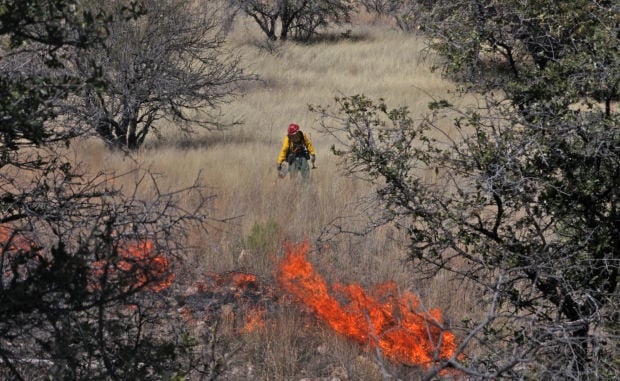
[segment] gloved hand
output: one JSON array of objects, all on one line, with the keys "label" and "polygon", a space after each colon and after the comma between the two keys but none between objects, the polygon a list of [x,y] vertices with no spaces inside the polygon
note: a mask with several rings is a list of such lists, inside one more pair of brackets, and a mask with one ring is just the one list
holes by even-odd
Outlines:
[{"label": "gloved hand", "polygon": [[277,167],[277,171],[280,171],[282,168],[282,164],[280,163],[278,163],[276,169]]},{"label": "gloved hand", "polygon": [[312,154],[311,159],[312,164],[316,163],[315,162],[316,157],[317,156],[313,155]]}]

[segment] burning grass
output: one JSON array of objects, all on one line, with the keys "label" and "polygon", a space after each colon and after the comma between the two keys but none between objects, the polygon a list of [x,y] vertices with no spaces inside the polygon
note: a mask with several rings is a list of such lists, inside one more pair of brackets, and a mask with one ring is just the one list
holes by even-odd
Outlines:
[{"label": "burning grass", "polygon": [[[337,334],[369,351],[376,351],[395,364],[427,369],[454,355],[456,349],[455,336],[443,326],[440,310],[422,310],[416,296],[410,292],[401,292],[394,282],[383,283],[367,290],[356,284],[328,283],[306,258],[310,246],[307,241],[300,244],[285,244],[285,257],[276,264],[275,273],[278,288],[261,283],[256,275],[239,271],[208,274],[182,294],[173,292],[165,294],[177,300],[177,314],[191,326],[207,328],[227,321],[231,340],[240,335],[252,335],[257,331],[264,340],[268,332],[276,335],[282,331],[274,314],[292,304],[302,306],[307,313],[303,320],[323,323]],[[157,253],[151,241],[119,243],[111,257],[91,263],[89,289],[95,291],[111,282],[122,282],[129,287],[157,293],[170,288],[175,278],[165,257]],[[3,254],[16,255],[35,250],[40,261],[46,259],[46,251],[22,234],[15,234],[7,227],[0,227],[0,239]],[[304,324],[302,336],[307,337],[316,336],[316,324]],[[287,372],[296,372],[295,366],[282,370],[284,379]],[[301,334],[297,328],[294,334]]]},{"label": "burning grass", "polygon": [[139,288],[145,287],[153,292],[159,292],[169,287],[175,278],[175,274],[169,271],[169,263],[168,259],[161,255],[156,254],[153,248],[153,242],[149,241],[140,241],[142,242],[123,244],[117,248],[117,254],[112,258],[93,262],[92,267],[92,274],[94,279],[93,288],[97,288],[102,281],[110,281],[128,276],[134,278],[129,286]]},{"label": "burning grass", "polygon": [[[278,287],[274,289],[264,285],[254,275],[240,272],[232,272],[224,274],[212,274],[186,292],[181,301],[182,311],[189,321],[200,320],[210,322],[222,320],[235,321],[236,327],[232,330],[238,334],[249,334],[256,331],[264,332],[278,320],[271,315],[282,306],[293,304],[302,306],[309,313],[308,317],[323,323],[340,336],[358,344],[361,348],[379,352],[394,364],[427,369],[454,355],[456,348],[456,336],[444,327],[441,313],[438,309],[426,310],[421,308],[418,298],[412,292],[400,292],[394,282],[386,282],[367,290],[358,284],[328,284],[307,259],[309,244],[305,242],[300,244],[286,244],[286,254],[276,266],[275,275]],[[305,324],[304,331],[317,327],[313,324]]]},{"label": "burning grass", "polygon": [[368,291],[356,284],[345,285],[338,283],[329,286],[323,277],[315,271],[311,264],[307,261],[308,242],[296,245],[288,245],[286,258],[279,265],[277,279],[283,289],[297,298],[299,302],[311,309],[316,315],[336,332],[354,340],[362,345],[379,349],[391,360],[408,365],[419,365],[427,368],[442,359],[452,357],[456,349],[455,338],[453,334],[443,328],[441,312],[437,310],[420,311],[418,298],[410,292],[399,292],[394,283],[384,283]]},{"label": "burning grass", "polygon": [[225,320],[232,322],[236,325],[235,318],[242,318],[243,324],[233,329],[238,333],[247,333],[264,328],[265,323],[263,318],[265,307],[274,302],[274,293],[272,289],[260,283],[255,275],[242,272],[234,271],[221,274],[213,273],[208,274],[201,280],[181,294],[176,296],[177,301],[180,306],[180,312],[188,322],[195,324],[202,321],[210,324]]},{"label": "burning grass", "polygon": [[[272,273],[271,251],[283,239],[298,240],[305,236],[316,236],[329,221],[354,214],[352,201],[367,194],[368,188],[357,180],[339,176],[336,161],[329,151],[332,140],[316,132],[315,115],[309,112],[307,105],[330,103],[335,94],[361,93],[384,97],[391,102],[408,106],[418,115],[426,106],[430,94],[458,103],[448,92],[453,85],[413,59],[424,46],[414,38],[383,29],[368,31],[369,38],[342,44],[299,45],[290,43],[280,45],[278,54],[265,54],[246,39],[255,36],[254,23],[244,23],[234,30],[233,47],[246,56],[250,71],[258,73],[263,80],[248,88],[243,97],[224,106],[222,114],[241,117],[246,123],[220,133],[198,133],[189,139],[175,132],[163,132],[169,143],[146,146],[132,159],[162,175],[160,185],[165,188],[193,182],[198,172],[207,186],[213,186],[218,195],[216,206],[223,217],[240,216],[237,229],[212,229],[208,237],[198,232],[190,234],[196,255],[185,259],[188,269],[178,271],[174,283],[164,294],[172,293],[179,301],[178,310],[188,321],[203,322],[207,319],[234,319],[234,332],[243,334],[249,342],[251,335],[258,337],[256,364],[264,362],[266,379],[275,380],[299,379],[300,374],[323,374],[332,364],[348,364],[351,379],[375,380],[372,359],[357,365],[358,346],[380,349],[387,355],[390,346],[404,346],[408,342],[395,339],[401,334],[422,349],[421,361],[442,357],[433,351],[440,341],[443,350],[451,333],[439,330],[441,316],[426,312],[413,319],[425,327],[417,332],[423,337],[419,339],[404,325],[416,309],[417,298],[404,296],[392,285],[365,290],[356,285],[329,285],[323,280],[328,304],[347,317],[346,323],[328,323],[315,307],[304,308],[326,323],[317,341],[305,340],[314,333],[299,331],[308,329],[306,313],[301,318],[262,282]],[[343,241],[342,247],[321,259],[338,278],[343,268],[365,283],[378,282],[388,276],[399,281],[409,277],[405,269],[394,266],[399,250],[385,250],[386,237],[380,236],[364,241]],[[319,169],[313,172],[311,187],[302,193],[289,182],[279,180],[273,167],[284,131],[292,119],[311,135],[316,149]],[[124,154],[107,150],[104,144],[90,140],[71,147],[79,158],[89,164],[93,171],[106,170],[125,172],[132,164]],[[234,261],[240,255],[236,243],[251,234],[256,221],[272,221],[280,227],[272,236],[266,233],[269,248],[246,249],[243,261]],[[445,308],[454,298],[452,288],[443,283],[435,289],[447,290],[436,298],[424,298]],[[469,317],[469,299],[463,299],[451,314]],[[396,362],[404,358],[407,364],[414,363],[407,351],[393,349],[398,354],[388,358]],[[232,271],[240,268],[259,275],[254,281],[237,283],[235,279],[255,275]],[[123,262],[139,264],[119,250],[117,267],[122,271]],[[310,293],[293,277],[293,291]],[[316,348],[330,342],[328,359]],[[362,308],[362,302],[374,302],[375,313]],[[311,279],[323,279],[310,265]],[[285,291],[305,306],[305,301],[291,291]],[[344,331],[332,337],[332,324]],[[186,290],[187,283],[199,280],[197,284]],[[353,330],[358,336],[348,336],[346,329]],[[266,353],[271,353],[272,362],[264,360]],[[366,369],[355,378],[355,369]],[[368,317],[379,320],[369,325]]]},{"label": "burning grass", "polygon": [[[153,242],[145,240],[137,242],[117,242],[112,255],[106,258],[91,262],[90,269],[89,290],[99,290],[103,284],[114,282],[122,282],[134,289],[140,289],[145,288],[154,292],[160,292],[170,287],[175,277],[174,273],[169,268],[169,260],[155,250]],[[7,225],[0,225],[0,253],[5,260],[3,260],[3,282],[26,278],[31,270],[39,266],[45,266],[51,269],[54,260],[49,252],[34,239],[18,231]]]}]

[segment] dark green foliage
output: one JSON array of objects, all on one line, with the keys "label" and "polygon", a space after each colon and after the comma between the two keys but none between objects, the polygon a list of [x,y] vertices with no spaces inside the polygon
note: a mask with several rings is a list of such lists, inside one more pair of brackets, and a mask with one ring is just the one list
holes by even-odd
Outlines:
[{"label": "dark green foliage", "polygon": [[[18,146],[33,145],[64,139],[72,135],[72,131],[55,130],[45,126],[44,123],[55,116],[54,101],[68,96],[78,83],[75,79],[54,71],[62,68],[66,59],[65,47],[74,46],[78,47],[94,43],[104,35],[98,32],[101,20],[95,16],[77,11],[76,2],[71,0],[55,0],[53,1],[3,1],[0,5],[0,31],[4,44],[4,50],[12,52],[3,57],[0,81],[0,136],[3,154],[0,163],[0,168],[12,160],[9,152],[18,150]],[[47,72],[42,68],[48,68]]]},{"label": "dark green foliage", "polygon": [[[345,162],[347,172],[363,176],[377,185],[377,197],[384,209],[373,221],[392,222],[409,232],[410,260],[417,264],[414,275],[422,277],[445,271],[477,283],[484,292],[485,318],[464,327],[464,358],[451,363],[475,378],[575,379],[616,378],[620,372],[614,359],[619,341],[613,332],[620,301],[618,294],[620,252],[620,115],[610,105],[618,98],[620,17],[611,2],[500,2],[489,1],[425,3],[426,12],[418,16],[432,40],[431,46],[446,57],[446,73],[463,81],[463,87],[485,91],[479,109],[456,110],[442,100],[429,103],[433,114],[421,122],[411,120],[405,108],[389,109],[383,100],[374,101],[359,95],[337,99],[337,112],[322,108],[324,130],[342,141],[334,150]],[[455,115],[456,134],[445,132],[435,123],[444,110]],[[510,70],[492,70],[506,64]],[[466,349],[475,343],[476,351]]]},{"label": "dark green foliage", "polygon": [[[149,174],[137,176],[136,189],[126,194],[115,188],[112,175],[92,175],[79,171],[79,165],[60,155],[61,147],[83,132],[78,126],[59,118],[59,105],[64,104],[86,87],[105,90],[98,64],[88,61],[88,76],[70,74],[72,58],[88,49],[100,46],[107,37],[107,26],[111,19],[102,13],[93,14],[83,6],[89,2],[73,0],[0,1],[0,151],[0,378],[14,380],[47,378],[57,380],[133,380],[160,379],[173,372],[181,375],[185,369],[179,361],[175,337],[161,324],[169,310],[168,301],[156,286],[169,279],[171,267],[159,265],[152,257],[173,259],[182,248],[184,223],[203,220],[205,203],[196,184],[187,189],[199,197],[195,210],[183,211],[176,207],[178,192],[162,193],[149,201],[136,198],[138,186]],[[127,249],[146,241],[151,245],[146,258],[127,255]],[[118,15],[132,20],[140,8],[127,1]]]},{"label": "dark green foliage", "polygon": [[537,1],[524,2],[516,1],[444,1],[428,2],[414,1],[419,9],[416,22],[430,36],[429,47],[445,56],[444,69],[455,78],[466,80],[485,89],[500,88],[510,92],[510,98],[521,107],[526,107],[530,101],[551,100],[557,96],[570,103],[588,97],[603,102],[608,114],[611,101],[618,99],[620,74],[617,63],[619,51],[618,27],[619,11],[611,1],[594,2],[586,0],[576,0],[561,2]]}]

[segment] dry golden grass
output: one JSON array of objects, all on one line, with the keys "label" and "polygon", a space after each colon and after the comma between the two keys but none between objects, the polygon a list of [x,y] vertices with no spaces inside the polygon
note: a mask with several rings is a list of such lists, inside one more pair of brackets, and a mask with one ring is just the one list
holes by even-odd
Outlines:
[{"label": "dry golden grass", "polygon": [[[272,54],[261,48],[263,37],[251,21],[237,24],[230,40],[231,50],[242,57],[247,71],[260,75],[260,81],[247,84],[243,94],[222,109],[225,120],[242,119],[245,124],[220,132],[199,132],[189,140],[173,131],[164,131],[165,142],[161,143],[150,142],[132,158],[109,151],[98,141],[82,142],[76,146],[78,157],[95,170],[103,169],[122,172],[139,164],[160,175],[159,184],[162,189],[188,186],[197,178],[216,195],[212,217],[219,218],[237,217],[226,224],[218,224],[206,234],[198,232],[190,239],[196,248],[185,260],[179,278],[189,282],[209,271],[219,272],[240,269],[257,274],[264,282],[271,278],[275,259],[282,256],[284,241],[315,240],[323,228],[335,219],[355,215],[357,198],[372,191],[365,183],[340,175],[337,160],[329,151],[330,139],[318,133],[316,115],[308,111],[308,104],[331,105],[335,96],[363,94],[373,98],[383,97],[390,107],[408,106],[415,118],[423,115],[432,96],[446,98],[457,105],[462,101],[449,94],[454,85],[429,70],[429,63],[421,60],[424,45],[422,40],[382,25],[352,26],[352,38],[304,45],[287,42],[276,46]],[[445,278],[426,284],[412,284],[407,268],[403,263],[405,249],[393,240],[399,233],[390,228],[383,228],[365,238],[346,236],[338,238],[335,245],[321,252],[313,251],[310,258],[327,278],[370,285],[390,280],[396,281],[403,289],[417,290],[424,297],[423,304],[429,308],[442,307],[453,317],[462,317],[474,304],[474,295]],[[319,370],[303,367],[310,363],[313,351],[328,347],[334,361],[329,367],[346,366],[350,379],[379,379],[373,361],[359,360],[347,342],[321,332],[323,344],[295,339],[303,328],[295,314],[279,312],[275,321],[276,327],[245,339],[252,341],[247,345],[259,361],[261,352],[266,356],[257,373],[269,379],[280,380],[299,379]],[[292,122],[297,123],[311,138],[317,153],[317,169],[311,171],[311,184],[301,188],[294,180],[277,178],[275,164],[286,128]]]}]

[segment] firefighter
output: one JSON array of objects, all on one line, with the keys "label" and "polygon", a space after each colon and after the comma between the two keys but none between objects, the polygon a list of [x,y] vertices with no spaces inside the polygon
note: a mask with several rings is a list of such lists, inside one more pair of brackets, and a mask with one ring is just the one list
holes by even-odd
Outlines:
[{"label": "firefighter", "polygon": [[308,162],[310,160],[314,168],[315,158],[315,152],[309,137],[301,131],[299,125],[295,124],[290,124],[288,128],[287,134],[284,138],[282,147],[277,162],[277,170],[282,178],[285,174],[282,165],[285,160],[288,164],[288,172],[290,172],[292,178],[296,176],[299,171],[303,180],[308,181],[310,172]]}]

